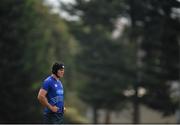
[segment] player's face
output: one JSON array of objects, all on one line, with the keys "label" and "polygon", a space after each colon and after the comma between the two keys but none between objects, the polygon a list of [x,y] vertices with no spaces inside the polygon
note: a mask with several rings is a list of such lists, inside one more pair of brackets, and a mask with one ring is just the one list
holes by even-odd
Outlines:
[{"label": "player's face", "polygon": [[57,73],[57,74],[59,77],[60,78],[64,76],[64,69],[59,69]]}]

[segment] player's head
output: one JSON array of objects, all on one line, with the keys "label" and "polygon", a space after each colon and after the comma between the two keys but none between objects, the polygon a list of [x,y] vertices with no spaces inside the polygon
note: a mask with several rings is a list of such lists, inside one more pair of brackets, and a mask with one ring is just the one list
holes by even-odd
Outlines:
[{"label": "player's head", "polygon": [[64,73],[64,64],[63,63],[59,63],[55,62],[52,67],[52,73],[56,75],[58,78],[63,77]]}]

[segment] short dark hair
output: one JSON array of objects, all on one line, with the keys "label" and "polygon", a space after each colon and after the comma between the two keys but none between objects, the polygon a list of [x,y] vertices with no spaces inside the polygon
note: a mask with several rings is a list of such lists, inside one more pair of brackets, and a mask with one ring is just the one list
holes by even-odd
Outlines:
[{"label": "short dark hair", "polygon": [[55,62],[52,67],[52,73],[55,74],[56,74],[59,69],[64,69],[64,64],[62,63]]}]

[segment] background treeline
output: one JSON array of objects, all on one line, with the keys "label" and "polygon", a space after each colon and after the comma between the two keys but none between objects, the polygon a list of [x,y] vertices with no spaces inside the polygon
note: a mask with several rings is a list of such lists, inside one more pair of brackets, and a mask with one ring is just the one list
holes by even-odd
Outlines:
[{"label": "background treeline", "polygon": [[[180,95],[172,96],[171,87],[175,80],[179,82],[179,63],[180,55],[179,50],[180,16],[179,12],[180,2],[177,0],[120,0],[75,0],[75,4],[68,5],[61,3],[61,9],[63,9],[73,16],[77,16],[78,20],[72,20],[62,19],[58,14],[54,14],[49,7],[44,5],[44,1],[40,0],[18,0],[14,1],[6,0],[2,0],[0,6],[0,53],[1,57],[0,62],[0,96],[1,100],[0,111],[0,123],[40,123],[42,118],[42,109],[36,98],[42,81],[50,72],[51,65],[55,61],[61,61],[65,63],[66,67],[65,77],[63,80],[65,91],[66,106],[70,108],[66,111],[65,120],[66,123],[79,123],[88,122],[82,116],[86,114],[85,110],[88,105],[93,108],[93,122],[97,124],[98,116],[97,110],[102,109],[106,110],[106,114],[105,123],[111,123],[110,117],[111,111],[120,111],[128,106],[129,102],[134,108],[132,122],[139,123],[139,104],[144,104],[152,108],[161,112],[165,116],[171,115],[180,110]],[[117,37],[113,37],[114,31],[119,29],[116,26],[119,19],[126,19],[127,24],[123,25],[123,29]],[[144,90],[143,94],[139,95],[139,89]]]},{"label": "background treeline", "polygon": [[[51,73],[51,66],[54,61],[60,61],[64,62],[67,66],[67,74],[72,77],[73,69],[73,55],[74,47],[73,38],[68,32],[68,28],[65,23],[65,22],[60,19],[58,15],[52,14],[51,13],[48,7],[44,6],[43,1],[31,0],[14,0],[16,1],[2,0],[0,6],[0,51],[1,55],[0,68],[0,94],[1,102],[0,113],[1,111],[0,119],[1,123],[38,123],[41,119],[41,109],[39,104],[37,100],[37,93],[42,81],[47,75]],[[71,82],[65,79],[67,85]]]}]

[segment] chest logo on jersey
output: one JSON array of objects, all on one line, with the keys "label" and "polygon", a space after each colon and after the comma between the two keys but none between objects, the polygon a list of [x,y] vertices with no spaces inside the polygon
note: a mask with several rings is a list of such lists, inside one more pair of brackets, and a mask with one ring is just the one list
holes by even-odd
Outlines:
[{"label": "chest logo on jersey", "polygon": [[59,85],[55,84],[55,88],[56,87]]}]

